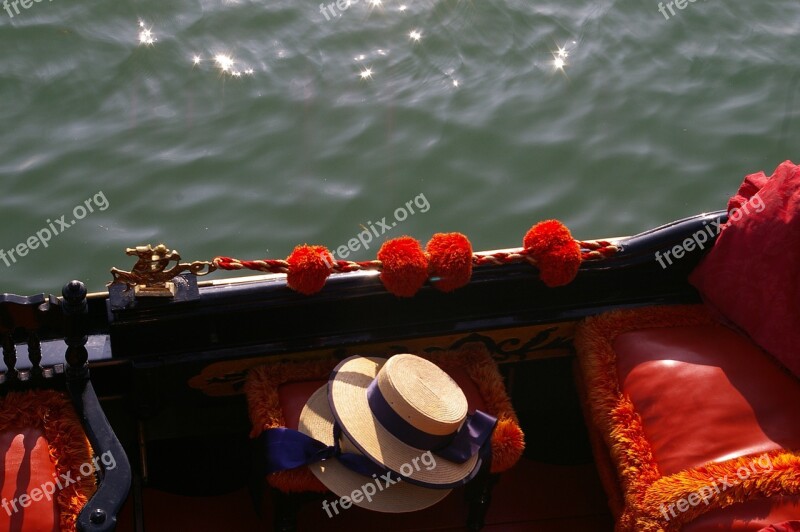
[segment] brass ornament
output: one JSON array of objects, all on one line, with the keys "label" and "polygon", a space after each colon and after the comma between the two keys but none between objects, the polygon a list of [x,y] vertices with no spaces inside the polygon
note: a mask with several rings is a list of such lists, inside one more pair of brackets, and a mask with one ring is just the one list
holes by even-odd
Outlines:
[{"label": "brass ornament", "polygon": [[[149,245],[126,249],[126,255],[139,257],[130,272],[113,267],[110,271],[114,279],[107,285],[118,284],[126,284],[126,293],[132,286],[136,297],[173,297],[175,293],[175,285],[171,280],[185,271],[201,277],[217,269],[213,263],[205,261],[197,261],[190,263],[180,263],[180,254],[175,250],[169,250],[163,243],[153,247]],[[167,269],[172,261],[176,261],[175,265]]]}]

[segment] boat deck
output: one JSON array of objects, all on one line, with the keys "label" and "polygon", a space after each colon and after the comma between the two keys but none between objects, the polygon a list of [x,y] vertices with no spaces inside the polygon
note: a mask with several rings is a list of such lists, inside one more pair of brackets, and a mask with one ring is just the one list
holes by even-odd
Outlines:
[{"label": "boat deck", "polygon": [[[571,371],[572,358],[565,348],[559,354],[500,366],[510,384],[511,395],[526,437],[526,451],[520,462],[502,475],[494,489],[484,531],[611,531],[613,522],[592,456]],[[246,437],[222,434],[214,438],[204,437],[150,441],[147,452],[150,476],[141,496],[142,520],[147,531],[165,531],[272,530],[272,501],[268,491],[260,498],[261,516],[247,487],[249,480],[249,443]],[[454,491],[440,503],[422,511],[405,514],[384,514],[353,507],[329,518],[321,506],[322,497],[304,502],[299,511],[298,531],[336,530],[430,531],[463,530],[467,512],[463,489]],[[119,518],[119,531],[134,532],[134,497],[130,496]]]},{"label": "boat deck", "polygon": [[[539,531],[545,532],[568,531],[612,531],[613,523],[599,479],[592,464],[564,465],[547,464],[523,458],[519,464],[503,475],[493,491],[493,498],[484,530],[488,532]],[[190,530],[196,532],[231,530],[242,531],[271,530],[270,498],[265,496],[263,514],[259,518],[246,488],[222,495],[206,497],[193,497],[168,494],[147,488],[143,493],[144,521],[146,531]],[[428,531],[462,531],[466,508],[461,490],[454,490],[444,501],[430,508],[410,514],[381,514],[353,507],[329,518],[317,501],[307,502],[301,509],[298,522],[298,531],[337,530]],[[132,497],[120,513],[118,531],[134,532]]]}]

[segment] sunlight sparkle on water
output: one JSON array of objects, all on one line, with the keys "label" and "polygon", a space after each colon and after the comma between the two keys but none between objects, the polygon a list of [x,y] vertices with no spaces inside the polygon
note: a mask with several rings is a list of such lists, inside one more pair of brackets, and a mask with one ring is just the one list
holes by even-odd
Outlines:
[{"label": "sunlight sparkle on water", "polygon": [[[566,60],[569,56],[569,52],[567,49],[566,43],[564,46],[558,46],[556,51],[551,52],[554,58],[552,63],[555,70],[564,71],[565,66],[568,66]],[[575,40],[571,43],[575,44]]]},{"label": "sunlight sparkle on water", "polygon": [[359,74],[360,78],[363,80],[371,79],[373,75],[371,68],[365,68],[367,69],[361,71]]},{"label": "sunlight sparkle on water", "polygon": [[218,67],[224,72],[229,72],[234,64],[234,60],[229,56],[225,54],[215,54],[214,60]]},{"label": "sunlight sparkle on water", "polygon": [[[229,74],[232,78],[240,78],[244,76],[254,76],[254,69],[245,64],[242,64],[229,54],[225,53],[216,53],[210,52],[205,59],[201,54],[195,54],[190,58],[194,67],[208,61],[213,61],[214,66],[218,69],[221,75]],[[242,65],[236,69],[237,64]]]},{"label": "sunlight sparkle on water", "polygon": [[421,32],[418,30],[412,30],[409,34],[409,38],[413,41],[418,42],[421,38]]},{"label": "sunlight sparkle on water", "polygon": [[153,36],[151,28],[144,28],[144,22],[140,20],[139,23],[139,27],[142,28],[139,34],[139,43],[145,45],[153,45],[157,39]]},{"label": "sunlight sparkle on water", "polygon": [[399,7],[399,11],[404,12],[406,11],[407,7],[406,5],[402,5],[400,6]]}]

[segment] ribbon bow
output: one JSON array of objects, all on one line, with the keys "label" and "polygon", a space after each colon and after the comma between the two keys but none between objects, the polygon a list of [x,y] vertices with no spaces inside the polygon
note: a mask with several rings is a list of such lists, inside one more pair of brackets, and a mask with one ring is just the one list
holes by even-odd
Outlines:
[{"label": "ribbon bow", "polygon": [[[342,428],[335,422],[333,429],[334,445],[330,446],[299,431],[281,427],[269,429],[262,432],[259,439],[266,456],[265,474],[296,468],[332,458],[337,459],[350,470],[366,476],[391,474],[395,479],[400,479],[399,475],[381,466],[362,454],[342,452],[339,443]],[[469,416],[447,446],[431,451],[436,455],[457,463],[463,463],[477,452],[479,453],[479,463],[485,468],[491,460],[491,435],[497,420],[492,416],[479,410]],[[479,468],[475,469],[464,481],[471,479]]]},{"label": "ribbon bow", "polygon": [[299,431],[281,427],[264,430],[259,437],[266,455],[265,473],[269,473],[296,468],[332,458],[336,458],[350,470],[368,476],[375,474],[385,474],[389,471],[375,463],[366,456],[360,454],[341,452],[339,442],[341,430],[338,424],[334,424],[334,446],[329,446]]}]

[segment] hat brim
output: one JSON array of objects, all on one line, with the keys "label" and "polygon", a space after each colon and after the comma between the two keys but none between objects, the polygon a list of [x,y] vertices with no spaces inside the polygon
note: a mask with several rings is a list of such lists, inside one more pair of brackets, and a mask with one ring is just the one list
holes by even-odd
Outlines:
[{"label": "hat brim", "polygon": [[[370,510],[391,513],[399,513],[421,510],[439,502],[450,493],[450,489],[434,489],[417,486],[400,480],[388,486],[385,479],[365,476],[352,471],[335,459],[320,461],[307,466],[316,477],[331,491],[341,497],[348,497],[354,505]],[[333,445],[333,434],[334,416],[330,408],[327,396],[327,385],[322,385],[308,400],[301,413],[298,425],[299,430],[329,446]],[[361,496],[352,497],[359,491]],[[364,496],[370,492],[369,500]]]},{"label": "hat brim", "polygon": [[449,461],[434,454],[430,455],[435,461],[433,467],[428,467],[421,460],[421,456],[429,452],[406,444],[385,429],[373,415],[367,399],[367,389],[387,359],[355,356],[344,360],[333,370],[328,383],[328,400],[334,416],[345,434],[361,452],[375,462],[400,475],[409,482],[420,486],[436,488],[450,488],[459,486],[474,477],[480,467],[481,462],[477,453],[463,463]]}]

